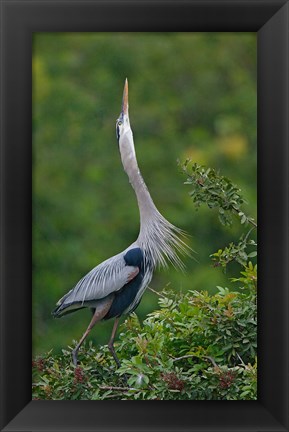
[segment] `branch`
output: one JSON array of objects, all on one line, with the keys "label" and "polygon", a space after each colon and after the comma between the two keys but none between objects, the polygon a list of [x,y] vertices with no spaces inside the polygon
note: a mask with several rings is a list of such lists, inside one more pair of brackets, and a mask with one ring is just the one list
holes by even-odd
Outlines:
[{"label": "branch", "polygon": [[198,357],[199,358],[198,356],[194,355],[186,355],[179,357],[171,359],[174,361],[172,362],[178,361],[189,358],[194,358]]},{"label": "branch", "polygon": [[[257,225],[252,218],[248,217],[247,216],[247,221],[252,224],[256,229],[257,227]],[[232,206],[232,209],[238,214],[240,211],[240,209],[239,209],[234,206]]]},{"label": "branch", "polygon": [[157,295],[161,297],[162,297],[166,298],[167,297],[162,294],[158,292],[149,286],[148,285],[148,289],[153,292]]},{"label": "branch", "polygon": [[[193,355],[186,355],[181,357],[173,358],[173,362],[178,361],[189,358],[200,358],[199,356],[195,355],[191,354]],[[201,358],[207,359],[211,361],[214,367],[218,367],[218,366],[213,358],[209,356],[201,356]]]},{"label": "branch", "polygon": [[138,391],[138,389],[130,387],[125,387],[109,386],[100,386],[99,388],[103,390],[109,390],[124,391],[124,392],[132,390],[134,391]]},{"label": "branch", "polygon": [[214,367],[218,367],[218,366],[213,358],[209,356],[203,356],[203,358],[205,358],[209,360],[210,360]]}]

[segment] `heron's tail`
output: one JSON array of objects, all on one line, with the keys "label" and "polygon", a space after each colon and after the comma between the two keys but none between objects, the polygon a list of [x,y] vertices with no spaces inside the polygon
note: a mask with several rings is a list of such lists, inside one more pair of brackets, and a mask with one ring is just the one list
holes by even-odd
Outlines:
[{"label": "heron's tail", "polygon": [[60,305],[58,301],[57,307],[50,313],[52,314],[54,318],[60,318],[65,315],[75,312],[78,310],[82,309],[85,307],[86,307],[82,302],[66,303],[60,303]]}]

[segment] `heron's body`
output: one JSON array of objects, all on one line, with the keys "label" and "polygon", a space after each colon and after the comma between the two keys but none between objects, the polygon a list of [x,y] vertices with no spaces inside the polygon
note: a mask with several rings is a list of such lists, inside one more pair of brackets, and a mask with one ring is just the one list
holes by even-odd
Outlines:
[{"label": "heron's body", "polygon": [[120,316],[132,312],[139,302],[144,290],[149,283],[152,277],[152,269],[145,265],[143,251],[135,243],[123,252],[112,257],[97,266],[81,279],[75,287],[59,300],[58,306],[53,313],[57,318],[85,307],[92,308],[96,308],[108,298],[113,299],[110,309],[102,319],[106,319]]},{"label": "heron's body", "polygon": [[166,220],[158,211],[142,178],[138,165],[135,152],[132,131],[130,127],[128,112],[128,85],[126,80],[124,91],[122,110],[116,126],[117,135],[122,163],[131,184],[135,192],[140,212],[140,231],[137,240],[122,252],[106,260],[94,268],[78,282],[76,286],[60,299],[57,304],[57,308],[53,312],[54,317],[59,317],[83,308],[91,308],[94,314],[91,322],[73,353],[73,360],[76,365],[78,349],[91,329],[97,321],[112,318],[116,318],[109,346],[116,361],[119,365],[113,346],[113,342],[119,317],[124,314],[129,314],[138,306],[144,292],[151,280],[155,269],[158,265],[166,266],[168,261],[182,268],[182,262],[179,257],[179,252],[187,254],[188,248],[181,239],[182,231]]}]

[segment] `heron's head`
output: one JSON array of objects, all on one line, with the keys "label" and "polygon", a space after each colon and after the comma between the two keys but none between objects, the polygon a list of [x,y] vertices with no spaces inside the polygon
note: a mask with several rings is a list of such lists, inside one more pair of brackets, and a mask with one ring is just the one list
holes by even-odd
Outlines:
[{"label": "heron's head", "polygon": [[116,134],[123,163],[127,162],[132,156],[136,157],[135,156],[135,152],[132,131],[130,125],[128,109],[128,82],[126,78],[124,88],[122,105],[122,109],[119,117],[116,122]]}]

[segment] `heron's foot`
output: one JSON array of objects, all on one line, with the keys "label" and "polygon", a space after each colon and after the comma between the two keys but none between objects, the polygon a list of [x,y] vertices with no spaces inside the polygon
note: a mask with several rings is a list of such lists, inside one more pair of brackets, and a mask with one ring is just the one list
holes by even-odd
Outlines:
[{"label": "heron's foot", "polygon": [[118,358],[114,349],[113,343],[111,342],[109,342],[108,345],[108,347],[117,365],[117,369],[118,368],[122,365],[121,364]]},{"label": "heron's foot", "polygon": [[[120,369],[121,364],[118,358],[114,349],[114,346],[112,342],[109,342],[108,345],[108,347],[116,363],[118,369],[119,367]],[[126,386],[128,381],[128,376],[125,374],[124,373],[121,377],[121,378]]]},{"label": "heron's foot", "polygon": [[129,384],[128,383],[128,377],[125,373],[123,376],[122,374],[122,378],[125,385]]},{"label": "heron's foot", "polygon": [[77,366],[78,362],[78,350],[74,349],[72,352],[72,358],[74,366]]}]

